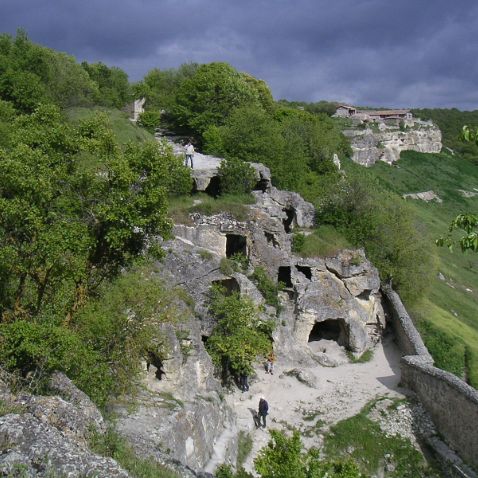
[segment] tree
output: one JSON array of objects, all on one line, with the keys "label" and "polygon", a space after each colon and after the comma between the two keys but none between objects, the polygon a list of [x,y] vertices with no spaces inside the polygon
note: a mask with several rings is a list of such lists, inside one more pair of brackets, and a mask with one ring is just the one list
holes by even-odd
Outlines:
[{"label": "tree", "polygon": [[249,375],[252,371],[252,365],[258,356],[267,354],[270,349],[270,336],[274,325],[269,321],[265,322],[258,318],[256,308],[248,297],[243,298],[236,293],[226,297],[221,290],[213,289],[211,295],[211,301],[210,310],[218,322],[206,344],[208,350],[214,362],[222,371],[225,377],[231,370],[235,375],[245,371]]},{"label": "tree", "polygon": [[99,115],[82,122],[76,130],[62,122],[59,110],[53,106],[41,106],[31,115],[22,115],[15,120],[12,129],[12,147],[0,150],[0,174],[2,181],[0,192],[0,296],[2,300],[0,309],[3,319],[37,316],[41,314],[70,315],[85,301],[88,294],[105,279],[113,276],[142,253],[150,236],[168,236],[172,224],[167,216],[167,194],[173,190],[184,191],[190,189],[191,179],[186,169],[165,145],[159,147],[155,144],[129,145],[124,151],[117,146],[104,116]]},{"label": "tree", "polygon": [[173,112],[174,119],[178,126],[188,128],[195,134],[200,136],[212,125],[221,126],[235,108],[247,105],[260,105],[258,89],[227,63],[211,63],[199,66],[194,75],[182,82],[177,92]]},{"label": "tree", "polygon": [[218,173],[220,180],[220,188],[221,194],[246,194],[251,192],[257,182],[255,170],[247,163],[239,159],[228,159],[222,161],[218,169]]}]

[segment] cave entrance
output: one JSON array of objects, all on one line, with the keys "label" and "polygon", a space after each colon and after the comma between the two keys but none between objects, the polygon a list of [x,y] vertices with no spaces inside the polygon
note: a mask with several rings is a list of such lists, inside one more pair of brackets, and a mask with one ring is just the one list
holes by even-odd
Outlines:
[{"label": "cave entrance", "polygon": [[279,246],[279,244],[274,234],[266,231],[264,231],[264,234],[268,244],[272,245],[274,248],[278,248]]},{"label": "cave entrance", "polygon": [[247,257],[247,242],[246,237],[241,235],[235,234],[226,234],[226,257],[229,258],[235,254],[240,253]]},{"label": "cave entrance", "polygon": [[292,230],[296,219],[296,214],[294,208],[290,207],[286,207],[288,208],[283,208],[283,212],[285,212],[286,216],[282,221],[286,233],[291,233]]},{"label": "cave entrance", "polygon": [[256,184],[253,189],[255,191],[260,191],[264,193],[265,192],[268,190],[269,183],[268,180],[264,179],[261,178]]},{"label": "cave entrance", "polygon": [[213,176],[210,180],[209,184],[208,185],[205,190],[206,194],[215,198],[219,197],[220,191],[220,180],[219,176]]},{"label": "cave entrance", "polygon": [[161,359],[153,353],[149,353],[146,362],[146,369],[148,373],[153,373],[153,371],[155,376],[158,380],[162,380],[162,379],[165,374],[164,370],[163,369],[163,363]]},{"label": "cave entrance", "polygon": [[207,342],[209,338],[210,337],[206,335],[202,335],[201,338],[202,342],[206,347]]},{"label": "cave entrance", "polygon": [[343,319],[327,319],[327,320],[315,323],[309,335],[308,343],[319,341],[323,339],[336,341],[339,345],[343,346],[347,346],[347,339],[346,324]]},{"label": "cave entrance", "polygon": [[217,285],[223,288],[226,296],[230,296],[231,295],[235,292],[240,292],[240,288],[239,284],[235,278],[228,278],[226,279],[213,281],[213,285]]},{"label": "cave entrance", "polygon": [[287,288],[292,288],[293,286],[291,278],[291,267],[289,266],[280,266],[278,270],[278,282],[282,282],[285,286]]},{"label": "cave entrance", "polygon": [[300,272],[309,280],[313,279],[312,278],[312,274],[311,267],[307,266],[304,266],[296,265],[296,269]]}]

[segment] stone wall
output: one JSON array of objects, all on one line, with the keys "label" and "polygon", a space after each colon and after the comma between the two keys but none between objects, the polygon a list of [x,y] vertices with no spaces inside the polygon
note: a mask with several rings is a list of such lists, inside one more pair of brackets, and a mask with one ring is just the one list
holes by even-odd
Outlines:
[{"label": "stone wall", "polygon": [[[402,384],[414,391],[431,416],[438,430],[443,436],[447,442],[463,459],[474,467],[478,467],[478,391],[455,376],[434,366],[432,359],[412,321],[398,295],[389,286],[382,286],[382,291],[387,301],[394,331],[404,355],[401,362]],[[461,476],[469,476],[465,473]]]}]

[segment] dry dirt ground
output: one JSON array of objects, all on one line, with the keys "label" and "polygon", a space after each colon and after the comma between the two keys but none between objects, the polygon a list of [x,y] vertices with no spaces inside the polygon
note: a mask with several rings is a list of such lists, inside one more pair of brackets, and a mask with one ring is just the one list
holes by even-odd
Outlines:
[{"label": "dry dirt ground", "polygon": [[[286,430],[292,427],[299,429],[306,447],[320,447],[322,442],[322,433],[329,426],[339,421],[357,414],[367,402],[378,397],[404,398],[405,391],[398,386],[400,379],[400,354],[391,336],[386,336],[382,342],[376,345],[372,359],[365,363],[347,363],[331,368],[319,366],[299,368],[307,383],[299,380],[296,376],[286,375],[289,370],[298,368],[280,357],[276,363],[273,375],[267,374],[264,367],[256,367],[257,376],[251,381],[249,391],[243,393],[237,389],[225,398],[238,415],[238,430],[226,432],[215,444],[215,453],[205,470],[211,472],[224,461],[224,452],[226,445],[232,434],[241,430],[252,435],[254,448],[244,464],[246,471],[253,471],[253,461],[260,449],[266,445],[269,439],[268,428]],[[269,411],[266,429],[256,428],[252,415],[257,409],[259,400],[262,396],[269,402]],[[337,358],[344,354],[342,349],[325,343],[330,354]]]}]

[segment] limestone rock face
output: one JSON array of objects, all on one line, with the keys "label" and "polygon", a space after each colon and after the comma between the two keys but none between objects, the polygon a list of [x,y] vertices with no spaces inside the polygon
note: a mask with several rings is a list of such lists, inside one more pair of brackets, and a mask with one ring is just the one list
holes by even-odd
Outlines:
[{"label": "limestone rock face", "polygon": [[[167,354],[152,356],[150,362],[144,364],[144,373],[143,386],[138,396],[130,401],[135,405],[133,410],[127,405],[119,404],[115,406],[115,411],[118,416],[116,427],[134,448],[138,455],[164,462],[173,459],[195,470],[203,469],[213,454],[214,444],[226,430],[235,430],[235,425],[233,412],[222,399],[220,382],[214,377],[214,367],[202,341],[202,330],[201,323],[192,317],[191,312],[184,309],[182,315],[191,317],[181,324],[167,324],[162,327],[162,334],[166,345]],[[197,266],[200,261],[198,255],[194,261],[194,252],[186,245],[179,243],[184,246],[182,260],[176,264],[176,269],[166,269],[177,275],[176,280],[181,279],[181,265],[190,262]],[[234,463],[237,455],[237,440],[231,440],[224,460]],[[196,284],[207,279],[210,265],[203,268],[205,275],[202,279],[197,279]],[[165,259],[171,266],[175,260],[172,256]],[[201,300],[201,291],[194,296]],[[183,273],[188,274],[192,271],[186,268]],[[202,287],[202,292],[206,292],[206,288]],[[196,273],[203,273],[197,269]]]},{"label": "limestone rock face", "polygon": [[116,461],[92,453],[88,448],[87,436],[95,429],[100,433],[105,430],[104,421],[99,411],[86,395],[75,387],[67,377],[60,373],[55,373],[50,387],[55,391],[61,390],[71,401],[66,400],[58,396],[38,396],[27,394],[16,395],[10,392],[4,383],[1,388],[0,399],[12,412],[0,417],[0,476],[20,476],[16,474],[20,468],[24,472],[21,476],[50,477],[55,476],[67,476],[72,477],[95,476],[128,477],[128,473],[120,467]]},{"label": "limestone rock face", "polygon": [[392,164],[399,160],[401,151],[410,150],[426,153],[438,153],[442,150],[441,136],[441,132],[435,125],[429,124],[417,124],[413,128],[403,131],[387,128],[377,132],[370,129],[357,129],[345,130],[344,134],[350,139],[353,152],[352,160],[364,166],[370,166],[379,160]]}]

